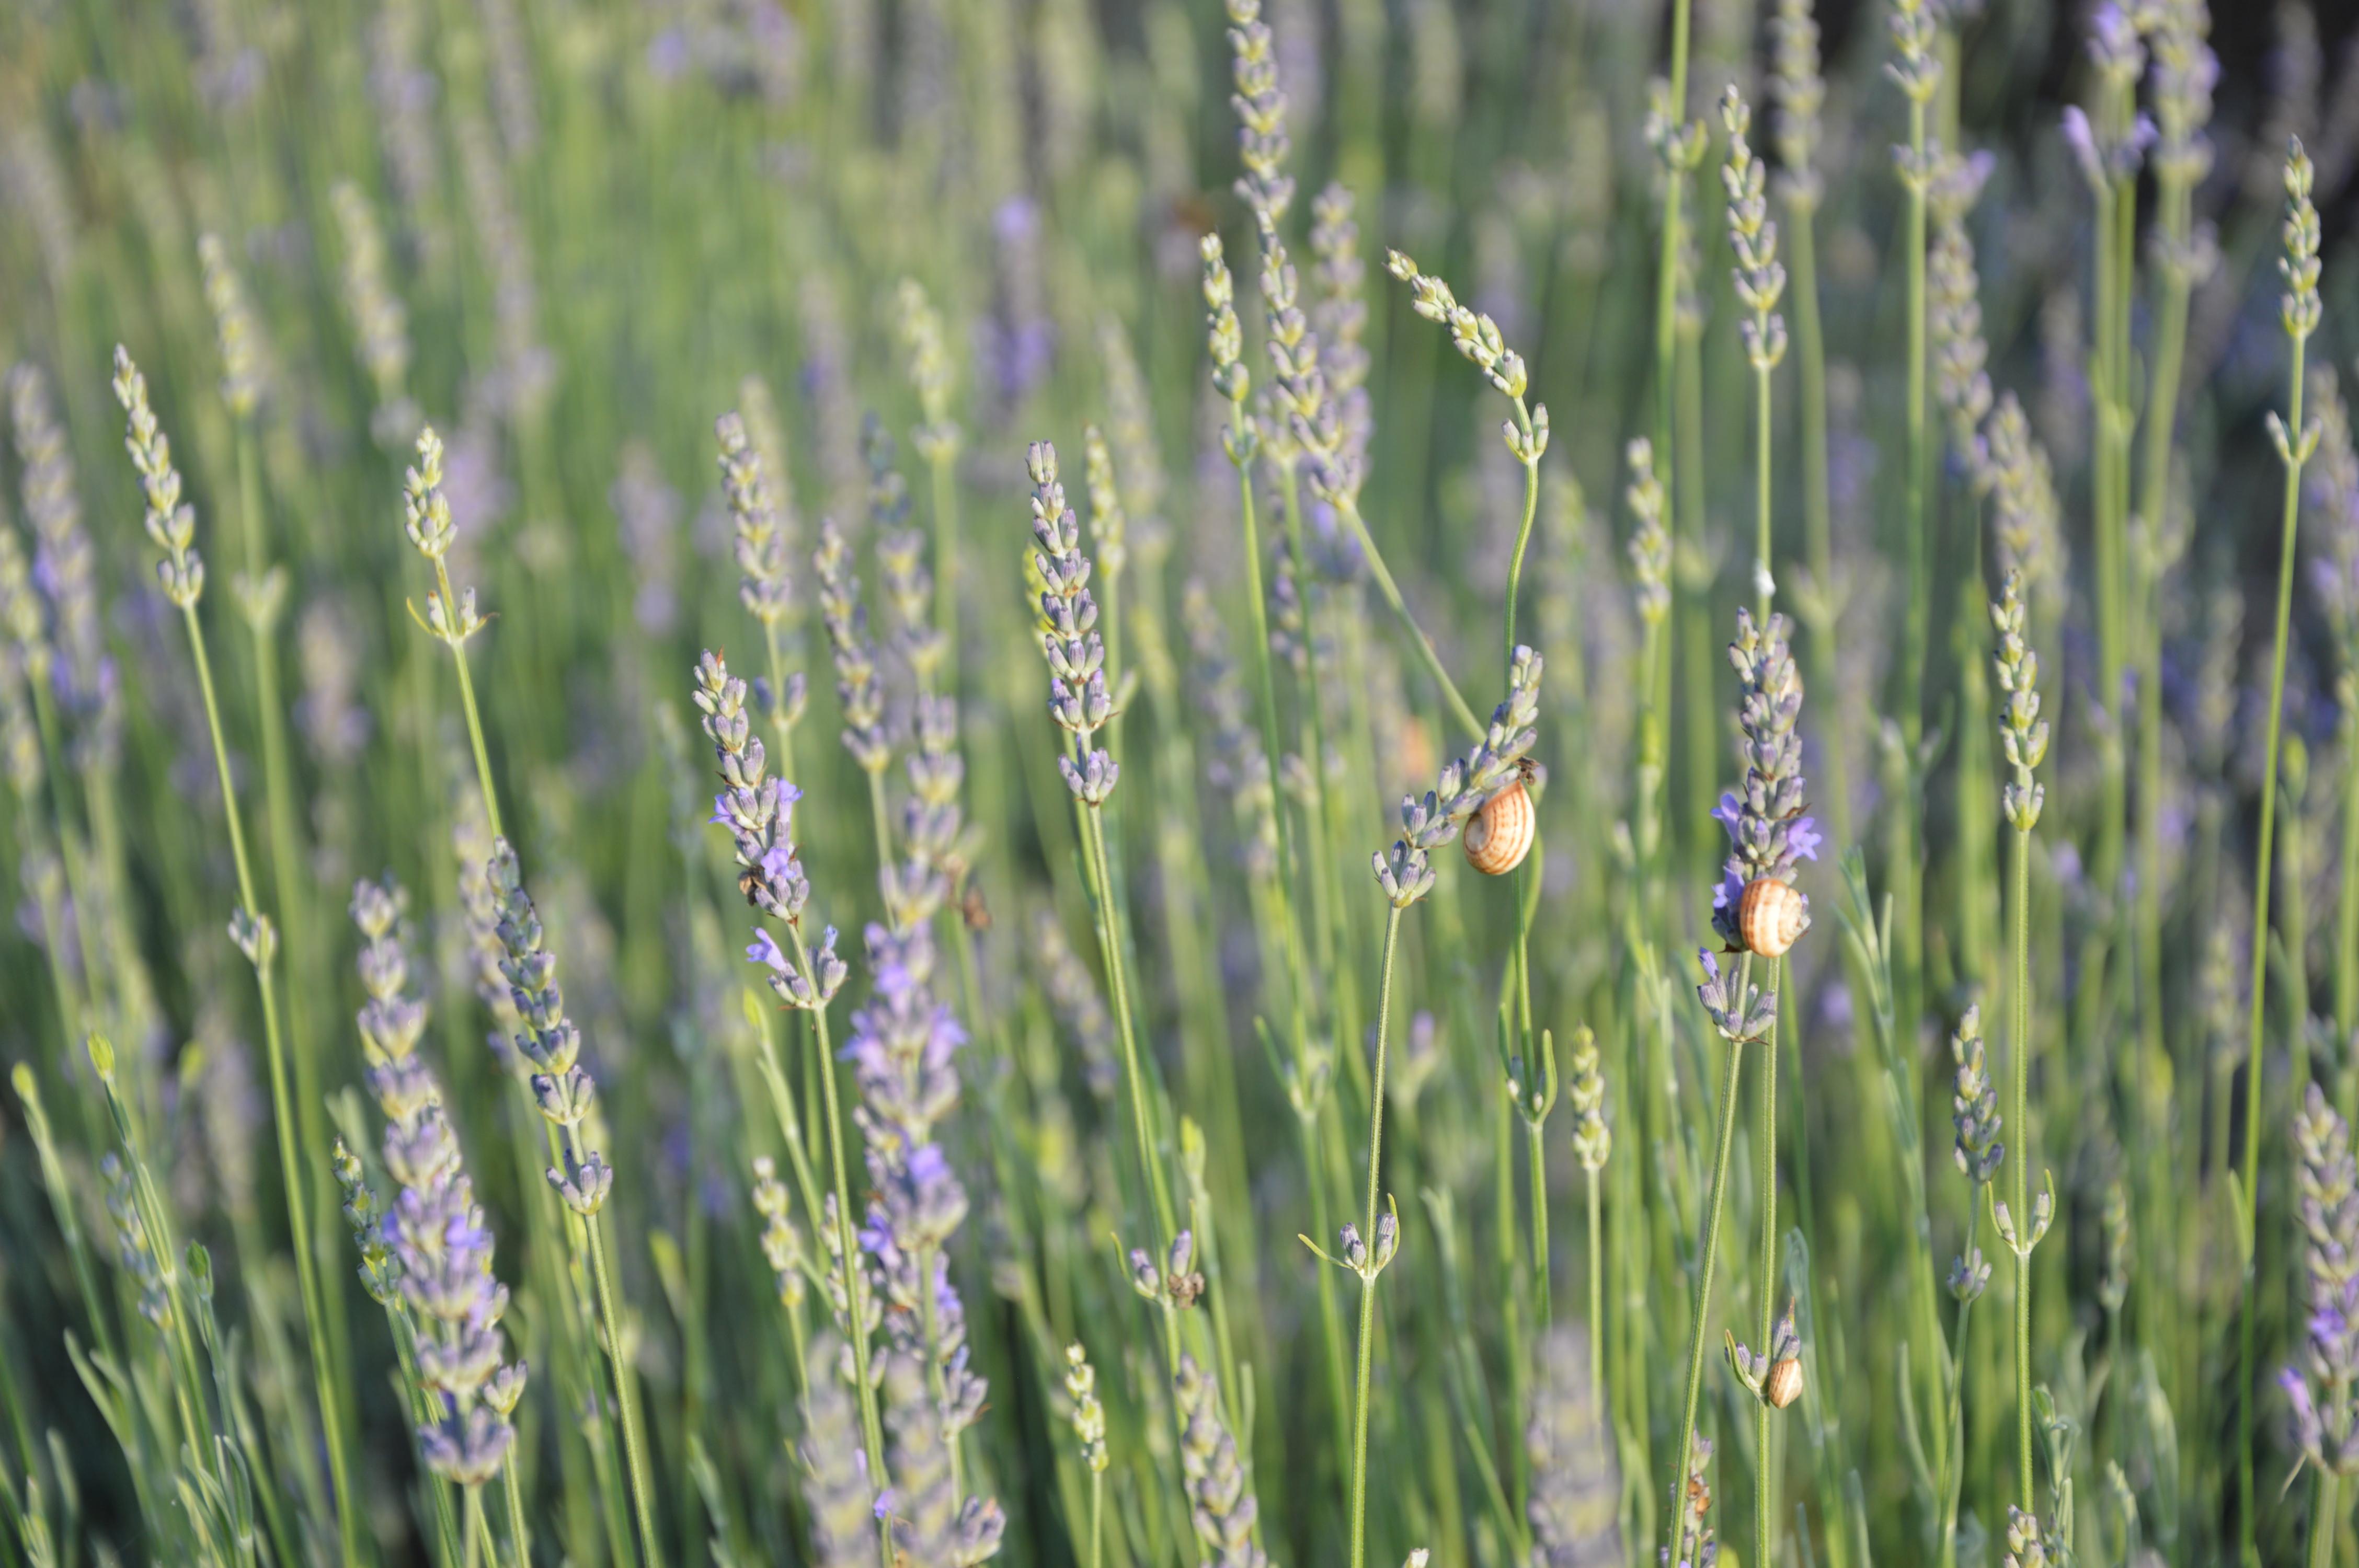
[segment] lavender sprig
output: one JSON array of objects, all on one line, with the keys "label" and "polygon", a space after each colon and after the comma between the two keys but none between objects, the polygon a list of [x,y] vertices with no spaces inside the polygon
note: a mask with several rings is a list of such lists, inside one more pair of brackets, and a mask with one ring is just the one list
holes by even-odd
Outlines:
[{"label": "lavender sprig", "polygon": [[614,1173],[590,1141],[589,1121],[595,1093],[594,1080],[579,1061],[582,1039],[569,1017],[537,908],[523,888],[518,857],[505,838],[495,838],[487,873],[499,910],[498,934],[505,952],[502,967],[521,1026],[513,1039],[514,1049],[535,1067],[528,1085],[542,1117],[562,1131],[562,1166],[547,1169],[545,1176],[580,1224],[568,1229],[583,1250],[594,1282],[621,1422],[641,1552],[650,1568],[660,1562],[637,1407],[636,1369],[627,1361],[624,1326],[617,1311],[599,1217],[614,1185]]},{"label": "lavender sprig", "polygon": [[852,548],[833,519],[823,519],[814,565],[819,579],[819,601],[832,655],[844,726],[840,739],[864,772],[875,778],[890,762],[891,746],[883,726],[884,700],[875,644],[867,631],[867,610],[860,600],[861,585],[855,571]]},{"label": "lavender sprig", "polygon": [[1420,798],[1404,797],[1399,810],[1404,832],[1389,851],[1371,857],[1375,878],[1394,908],[1406,911],[1435,885],[1430,852],[1454,840],[1463,825],[1495,795],[1518,778],[1520,766],[1535,742],[1543,657],[1529,648],[1518,645],[1510,673],[1508,696],[1495,708],[1483,740],[1468,753],[1443,765],[1434,788]]},{"label": "lavender sprig", "polygon": [[[1738,903],[1745,888],[1758,878],[1772,877],[1791,884],[1800,860],[1816,859],[1821,839],[1813,818],[1805,814],[1800,738],[1797,728],[1803,691],[1788,643],[1790,622],[1780,613],[1757,625],[1748,610],[1738,610],[1738,634],[1728,652],[1740,679],[1740,753],[1746,765],[1742,792],[1725,792],[1712,815],[1727,831],[1731,845],[1713,899],[1712,930],[1733,946],[1743,946],[1737,927]],[[1802,899],[1803,930],[1809,925],[1807,896]]]},{"label": "lavender sprig", "polygon": [[2306,1333],[2300,1360],[2281,1369],[2277,1380],[2292,1403],[2301,1459],[2338,1481],[2359,1472],[2359,1166],[2354,1166],[2348,1128],[2313,1083],[2291,1125],[2299,1161],[2298,1221],[2304,1238]]},{"label": "lavender sprig", "polygon": [[1119,780],[1120,767],[1092,738],[1114,717],[1114,702],[1104,676],[1105,648],[1097,629],[1098,608],[1089,588],[1093,563],[1081,547],[1079,521],[1066,502],[1052,443],[1033,442],[1027,452],[1027,468],[1033,482],[1032,531],[1038,547],[1030,558],[1039,579],[1038,640],[1051,673],[1049,708],[1051,718],[1071,738],[1071,751],[1059,758],[1059,770],[1076,799],[1089,808],[1102,807]]},{"label": "lavender sprig", "polygon": [[789,561],[790,537],[782,521],[761,452],[750,438],[745,418],[734,410],[720,416],[715,425],[723,489],[734,528],[733,556],[740,573],[739,600],[762,628],[768,654],[768,684],[764,705],[783,747],[790,744],[791,730],[802,712],[806,688],[802,675],[784,676],[781,664],[780,624],[791,611],[793,585]]},{"label": "lavender sprig", "polygon": [[358,965],[367,999],[356,1020],[370,1065],[366,1079],[386,1119],[383,1151],[386,1166],[399,1186],[389,1211],[378,1219],[364,1191],[346,1183],[347,1208],[364,1253],[362,1277],[375,1296],[390,1278],[408,1312],[418,1377],[436,1412],[418,1432],[421,1452],[429,1467],[462,1487],[480,1487],[500,1472],[516,1433],[509,1418],[525,1384],[524,1363],[509,1364],[501,1321],[509,1295],[493,1271],[494,1240],[443,1108],[441,1088],[415,1049],[426,1024],[426,1007],[408,992],[408,961],[397,930],[403,897],[396,883],[363,881],[355,885],[350,913],[364,939]]}]

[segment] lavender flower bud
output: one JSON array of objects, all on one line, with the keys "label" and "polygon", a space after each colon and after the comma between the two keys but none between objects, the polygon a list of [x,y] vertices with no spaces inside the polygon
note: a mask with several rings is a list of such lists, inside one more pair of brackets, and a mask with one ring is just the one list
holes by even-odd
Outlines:
[{"label": "lavender flower bud", "polygon": [[1252,1541],[1258,1508],[1233,1439],[1220,1417],[1218,1389],[1190,1355],[1183,1351],[1174,1377],[1173,1390],[1180,1429],[1180,1462],[1193,1527],[1212,1568],[1267,1568],[1267,1558]]},{"label": "lavender flower bud", "polygon": [[2001,1125],[1996,1092],[1986,1070],[1978,1007],[1969,1006],[1951,1038],[1951,1052],[1957,1064],[1952,1119],[1956,1132],[1953,1152],[1958,1168],[1976,1185],[1988,1184],[1995,1176],[2005,1156],[2005,1145],[1998,1140]]},{"label": "lavender flower bud", "polygon": [[204,569],[201,557],[193,545],[194,510],[181,501],[181,479],[172,461],[169,444],[150,407],[146,380],[121,344],[116,345],[113,389],[127,417],[126,447],[138,471],[146,507],[144,524],[150,538],[164,554],[156,569],[168,599],[185,612],[191,612],[203,591]]}]

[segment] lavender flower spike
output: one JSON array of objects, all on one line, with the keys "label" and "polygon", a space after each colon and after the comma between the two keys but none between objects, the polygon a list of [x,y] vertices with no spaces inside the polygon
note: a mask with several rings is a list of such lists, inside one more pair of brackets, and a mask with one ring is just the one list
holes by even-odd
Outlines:
[{"label": "lavender flower spike", "polygon": [[1388,852],[1371,857],[1376,879],[1393,905],[1406,910],[1435,885],[1429,852],[1452,841],[1469,818],[1520,775],[1524,761],[1535,742],[1539,687],[1545,663],[1531,648],[1519,645],[1515,652],[1508,697],[1495,708],[1483,741],[1464,757],[1451,760],[1440,770],[1436,787],[1421,798],[1404,797],[1401,806],[1403,834]]},{"label": "lavender flower spike", "polygon": [[598,1215],[613,1187],[614,1172],[590,1142],[585,1130],[596,1094],[595,1081],[579,1061],[582,1035],[567,1015],[556,975],[556,957],[546,949],[543,928],[533,902],[522,887],[519,861],[506,838],[495,838],[487,873],[499,909],[498,934],[505,954],[500,965],[522,1026],[512,1043],[517,1054],[533,1066],[529,1087],[543,1118],[564,1130],[564,1168],[550,1168],[545,1175],[569,1207],[586,1220]]},{"label": "lavender flower spike", "polygon": [[[1741,946],[1736,925],[1738,900],[1745,885],[1759,878],[1770,876],[1791,884],[1800,860],[1815,860],[1822,840],[1812,817],[1805,814],[1800,739],[1797,728],[1803,687],[1788,645],[1790,624],[1783,614],[1772,614],[1765,626],[1756,626],[1748,610],[1739,609],[1737,638],[1729,647],[1729,657],[1740,677],[1740,752],[1747,764],[1742,793],[1725,792],[1713,816],[1727,830],[1732,845],[1713,900],[1713,931],[1733,946]],[[1808,898],[1803,899],[1803,929],[1808,929]]]},{"label": "lavender flower spike", "polygon": [[1051,717],[1071,738],[1071,752],[1058,759],[1060,771],[1075,797],[1087,806],[1102,806],[1119,779],[1119,767],[1103,749],[1092,746],[1093,735],[1115,715],[1115,703],[1104,677],[1105,651],[1097,628],[1098,611],[1088,586],[1093,567],[1081,548],[1079,521],[1066,503],[1052,443],[1033,442],[1027,451],[1027,469],[1033,481],[1032,530],[1038,547],[1030,558],[1039,584],[1038,639],[1052,675],[1049,708]]},{"label": "lavender flower spike", "polygon": [[525,1365],[508,1362],[501,1322],[509,1296],[493,1272],[494,1241],[443,1108],[440,1085],[414,1050],[426,1024],[425,1005],[408,994],[408,961],[397,931],[404,899],[397,884],[361,881],[354,888],[350,912],[364,938],[358,966],[367,998],[357,1017],[369,1067],[367,1081],[386,1118],[383,1160],[399,1187],[389,1211],[379,1216],[348,1153],[339,1161],[339,1173],[364,1258],[363,1280],[390,1308],[393,1297],[379,1291],[397,1282],[414,1335],[419,1382],[440,1412],[419,1429],[421,1454],[429,1468],[462,1486],[480,1486],[496,1476],[516,1436],[509,1418],[524,1387]]},{"label": "lavender flower spike", "polygon": [[2299,1157],[2299,1220],[2304,1238],[2306,1332],[2300,1360],[2280,1371],[2278,1380],[2293,1406],[2297,1439],[2303,1460],[2340,1477],[2359,1474],[2359,1165],[2354,1165],[2348,1129],[2314,1083],[2292,1125]]},{"label": "lavender flower spike", "polygon": [[[694,699],[702,715],[701,726],[714,746],[723,788],[716,795],[712,822],[728,829],[734,841],[741,891],[754,908],[789,925],[798,925],[810,892],[791,838],[792,810],[800,795],[789,782],[769,776],[764,743],[752,730],[746,682],[731,675],[722,655],[707,651],[697,666]],[[770,988],[789,1006],[800,1009],[825,1008],[841,986],[847,971],[833,951],[835,934],[831,926],[811,957],[810,973],[806,975],[766,930],[756,930],[745,956],[764,970]]]}]

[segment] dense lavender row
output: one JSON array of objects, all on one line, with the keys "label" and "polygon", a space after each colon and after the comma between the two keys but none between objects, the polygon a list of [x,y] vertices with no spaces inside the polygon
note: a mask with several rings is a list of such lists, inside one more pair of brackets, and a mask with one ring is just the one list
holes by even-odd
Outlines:
[{"label": "dense lavender row", "polygon": [[2339,373],[2359,373],[2359,35],[2293,0],[2256,25],[2191,1],[1886,0],[1818,18],[1810,0],[1125,0],[204,1],[149,16],[64,2],[0,14],[0,862],[16,916],[0,949],[0,1564],[864,1565],[2034,1565],[2359,1562],[2359,457]]}]

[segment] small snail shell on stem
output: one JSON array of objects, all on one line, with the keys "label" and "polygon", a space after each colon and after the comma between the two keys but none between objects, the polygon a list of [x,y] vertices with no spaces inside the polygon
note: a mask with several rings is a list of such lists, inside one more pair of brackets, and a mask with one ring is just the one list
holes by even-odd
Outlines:
[{"label": "small snail shell on stem", "polygon": [[1774,876],[1762,876],[1745,885],[1736,910],[1736,929],[1744,948],[1756,955],[1775,958],[1788,952],[1808,925],[1807,900],[1790,884]]},{"label": "small snail shell on stem", "polygon": [[1801,1364],[1799,1358],[1788,1357],[1774,1363],[1763,1385],[1763,1397],[1774,1408],[1782,1410],[1791,1405],[1802,1392],[1804,1379]]},{"label": "small snail shell on stem", "polygon": [[1466,825],[1462,838],[1468,863],[1484,874],[1495,876],[1512,871],[1523,861],[1533,844],[1536,831],[1536,808],[1521,775],[1489,798]]}]

